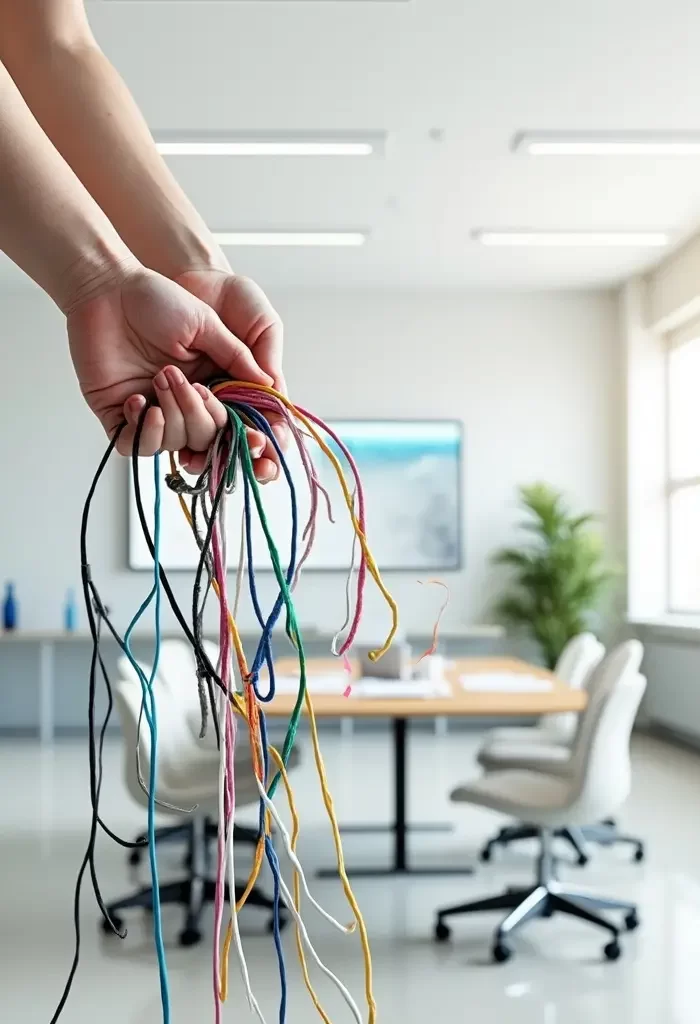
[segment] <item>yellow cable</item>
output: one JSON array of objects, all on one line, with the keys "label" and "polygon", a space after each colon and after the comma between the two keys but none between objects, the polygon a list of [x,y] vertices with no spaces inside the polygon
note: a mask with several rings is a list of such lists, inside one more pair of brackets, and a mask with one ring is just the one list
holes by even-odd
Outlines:
[{"label": "yellow cable", "polygon": [[[342,467],[334,453],[324,441],[313,424],[287,397],[267,386],[246,382],[245,386],[267,393],[281,401],[307,428],[335,469],[356,535],[360,543],[369,570],[392,613],[392,627],[382,647],[367,654],[371,661],[375,661],[382,657],[391,645],[398,628],[398,607],[383,582],[381,575],[367,543],[366,537],[354,512],[354,498],[348,487]],[[215,385],[211,390],[215,393],[237,382],[229,381]]]},{"label": "yellow cable", "polygon": [[[376,1024],[376,1006],[372,989],[372,963],[366,927],[346,873],[340,833],[321,753],[315,716],[308,688],[305,689],[305,704],[308,715],[315,761],[324,803],[332,830],[339,875],[345,896],[353,912],[359,930],[365,969],[365,992],[369,1013],[368,1024]],[[249,386],[277,397],[305,426],[335,468],[356,536],[359,541],[369,570],[392,612],[392,627],[383,646],[370,654],[372,661],[380,658],[390,646],[398,628],[398,610],[395,602],[384,585],[379,571],[354,510],[354,497],[348,489],[343,470],[337,458],[310,421],[284,396],[267,386],[251,384]],[[248,687],[248,709],[237,694],[231,694],[234,709],[248,721],[254,762],[258,762],[256,736],[258,705]],[[271,752],[280,772],[286,790],[293,822],[292,849],[295,849],[299,828],[299,822],[292,791],[284,765],[277,751],[271,747]],[[236,901],[235,912],[239,912],[258,878],[263,859],[264,839],[260,837],[256,849],[253,867],[241,899]],[[315,1007],[326,1024],[331,1024],[312,987],[297,925],[296,943],[305,983]],[[228,991],[228,959],[232,937],[232,924],[229,920],[222,953],[221,978],[221,999],[225,1001]],[[229,610],[229,627],[243,680],[247,681],[248,669],[235,619]],[[298,874],[294,871],[294,903],[298,911],[300,902],[300,886]],[[191,527],[192,518],[183,496],[179,495],[180,505]],[[221,596],[215,579],[212,585],[220,601]],[[262,766],[254,763],[256,773],[260,779]],[[171,453],[171,471],[177,472],[175,461]],[[267,812],[265,832],[269,834],[269,812]],[[215,392],[228,385],[224,383],[213,388]]]}]

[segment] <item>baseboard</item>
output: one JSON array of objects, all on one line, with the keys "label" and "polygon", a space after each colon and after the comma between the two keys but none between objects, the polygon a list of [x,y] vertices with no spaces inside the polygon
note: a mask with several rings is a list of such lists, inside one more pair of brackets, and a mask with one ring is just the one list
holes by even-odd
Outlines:
[{"label": "baseboard", "polygon": [[696,753],[700,753],[700,736],[670,727],[652,719],[646,723],[640,731],[664,740],[682,748]]}]

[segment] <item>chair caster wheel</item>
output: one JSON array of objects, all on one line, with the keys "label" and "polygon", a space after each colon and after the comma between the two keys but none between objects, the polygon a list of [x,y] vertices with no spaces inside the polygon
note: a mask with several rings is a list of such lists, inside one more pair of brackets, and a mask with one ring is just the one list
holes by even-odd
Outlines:
[{"label": "chair caster wheel", "polygon": [[634,856],[634,860],[638,863],[643,861],[645,856],[645,852],[643,846],[636,849]]},{"label": "chair caster wheel", "polygon": [[493,960],[498,963],[503,963],[509,960],[512,955],[512,951],[508,946],[501,942],[496,942],[493,947],[492,952]]},{"label": "chair caster wheel", "polygon": [[448,941],[451,936],[451,930],[443,921],[439,920],[436,923],[434,930],[434,937],[437,942],[443,942]]},{"label": "chair caster wheel", "polygon": [[624,920],[626,927],[628,931],[633,931],[638,928],[640,923],[638,915],[636,911],[632,911],[627,914]]},{"label": "chair caster wheel", "polygon": [[610,961],[616,961],[621,955],[621,948],[617,940],[614,940],[605,946],[603,951],[606,959]]},{"label": "chair caster wheel", "polygon": [[[101,920],[101,928],[104,934],[108,936],[112,936],[115,934],[110,922],[103,917]],[[123,920],[117,915],[111,915],[111,922],[117,930],[121,932],[123,929]]]},{"label": "chair caster wheel", "polygon": [[139,850],[133,850],[128,857],[128,864],[132,867],[137,867],[141,863],[142,855]]},{"label": "chair caster wheel", "polygon": [[584,854],[582,854],[577,857],[577,866],[583,867],[587,865],[589,861],[589,857]]},{"label": "chair caster wheel", "polygon": [[178,940],[181,947],[190,947],[199,943],[202,938],[202,934],[197,928],[186,927],[179,935]]},{"label": "chair caster wheel", "polygon": [[479,857],[480,861],[485,863],[491,861],[492,857],[492,848],[489,844],[480,851]]}]

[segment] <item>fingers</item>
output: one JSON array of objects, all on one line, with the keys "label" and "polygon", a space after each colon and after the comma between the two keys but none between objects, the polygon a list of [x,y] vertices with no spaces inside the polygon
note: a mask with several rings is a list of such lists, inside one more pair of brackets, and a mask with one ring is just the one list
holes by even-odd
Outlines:
[{"label": "fingers", "polygon": [[183,373],[174,367],[167,367],[154,377],[154,385],[157,399],[163,414],[165,425],[162,446],[165,450],[172,451],[184,448],[188,443],[188,427],[186,423],[184,412],[180,404],[185,382]]},{"label": "fingers", "polygon": [[164,419],[164,427],[161,449],[169,451],[190,450],[194,452],[206,452],[214,439],[218,430],[225,425],[227,418],[226,410],[211,392],[201,384],[191,384],[178,367],[168,366],[158,374],[154,381],[156,393]]},{"label": "fingers", "polygon": [[193,348],[205,354],[217,365],[226,371],[233,379],[271,386],[274,379],[259,367],[250,349],[225,327],[221,320],[211,309],[208,313],[203,319],[202,324],[193,343]]},{"label": "fingers", "polygon": [[[150,407],[146,412],[140,438],[139,455],[152,456],[158,451],[179,451],[179,460],[182,467],[193,474],[200,474],[206,466],[208,450],[218,431],[228,422],[228,414],[224,406],[209,389],[198,383],[191,384],[177,367],[168,366],[155,377],[154,386],[159,405]],[[279,461],[270,438],[262,431],[247,428],[246,434],[256,479],[263,484],[276,479],[280,473]],[[124,404],[125,425],[116,448],[122,455],[131,456],[135,434],[146,403],[146,397],[134,394]]]},{"label": "fingers", "polygon": [[[255,476],[259,483],[265,484],[276,479],[279,474],[278,463],[269,456],[271,451],[274,455],[274,450],[269,439],[263,432],[246,427],[246,433]],[[179,452],[178,457],[180,465],[191,474],[198,475],[204,470],[207,460],[207,452],[195,452],[188,447]],[[199,390],[200,385],[193,385]]]},{"label": "fingers", "polygon": [[255,476],[258,481],[263,484],[269,483],[277,479],[280,470],[277,463],[268,458],[260,458],[254,465]]},{"label": "fingers", "polygon": [[[139,454],[143,456],[151,456],[160,450],[206,452],[218,432],[227,422],[227,411],[214,395],[202,385],[190,383],[178,368],[169,365],[155,377],[154,386],[159,405],[151,407],[146,414],[140,439]],[[147,402],[143,395],[134,395],[124,404],[124,416],[127,424],[120,436],[117,446],[118,451],[125,456],[131,454],[138,421]]]},{"label": "fingers", "polygon": [[[165,423],[162,410],[153,405],[146,413],[140,438],[139,454],[143,456],[152,456],[162,447],[163,435],[165,427]],[[132,452],[135,434],[142,412],[146,404],[146,399],[141,395],[135,395],[126,401],[124,408],[124,414],[127,425],[122,431],[117,444],[117,449],[123,456],[130,456]]]}]

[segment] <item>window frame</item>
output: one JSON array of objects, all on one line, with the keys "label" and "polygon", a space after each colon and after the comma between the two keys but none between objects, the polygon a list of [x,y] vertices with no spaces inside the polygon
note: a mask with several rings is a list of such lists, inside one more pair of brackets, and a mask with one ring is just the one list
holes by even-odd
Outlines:
[{"label": "window frame", "polygon": [[690,476],[674,478],[671,473],[672,457],[671,417],[671,361],[673,353],[689,344],[700,343],[700,322],[696,330],[691,331],[685,329],[676,333],[672,332],[666,335],[664,367],[664,404],[665,420],[664,424],[665,438],[664,454],[665,458],[664,474],[665,484],[665,525],[666,529],[665,544],[665,606],[667,614],[678,616],[700,616],[700,605],[696,608],[687,608],[675,606],[672,599],[672,546],[673,542],[672,519],[672,502],[674,495],[700,486],[700,473]]}]

